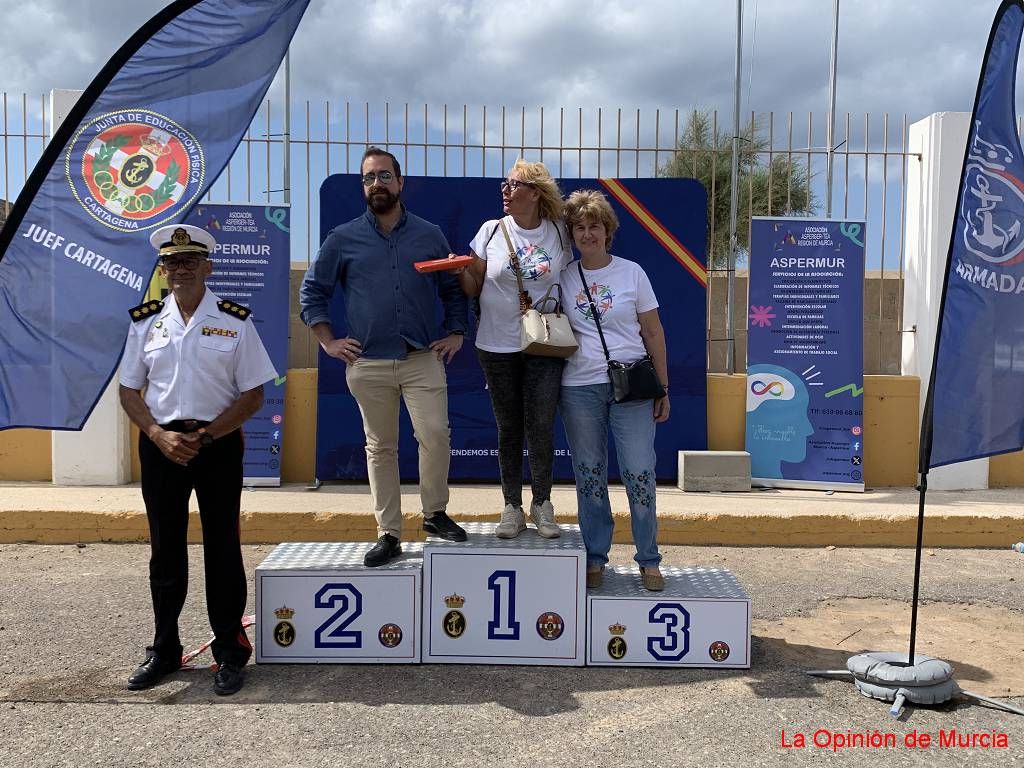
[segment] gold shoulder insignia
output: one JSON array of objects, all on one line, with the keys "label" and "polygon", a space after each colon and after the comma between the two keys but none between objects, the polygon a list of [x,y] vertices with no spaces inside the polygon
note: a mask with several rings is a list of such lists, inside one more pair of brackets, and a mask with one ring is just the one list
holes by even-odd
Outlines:
[{"label": "gold shoulder insignia", "polygon": [[131,318],[135,322],[145,319],[162,310],[164,306],[164,301],[152,300],[143,303],[129,310]]},{"label": "gold shoulder insignia", "polygon": [[217,307],[223,312],[229,315],[236,317],[241,320],[246,320],[252,311],[246,307],[227,300],[220,300]]}]

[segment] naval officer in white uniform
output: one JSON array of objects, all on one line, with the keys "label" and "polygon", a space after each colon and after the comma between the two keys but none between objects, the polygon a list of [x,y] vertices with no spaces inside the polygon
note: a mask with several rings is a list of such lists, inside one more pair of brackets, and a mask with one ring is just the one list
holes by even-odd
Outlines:
[{"label": "naval officer in white uniform", "polygon": [[215,637],[211,649],[219,666],[213,680],[216,694],[234,694],[243,685],[243,669],[253,651],[242,625],[248,588],[240,548],[239,517],[243,470],[243,439],[240,426],[263,405],[263,384],[277,375],[245,307],[219,298],[204,285],[213,268],[210,258],[216,240],[204,229],[180,224],[161,227],[150,238],[171,291],[164,301],[148,301],[131,310],[131,323],[121,367],[120,403],[138,428],[141,482],[151,537],[150,582],[155,618],[155,636],[144,663],[128,678],[129,689],[147,689],[181,666],[182,649],[177,624],[187,591],[187,551],[188,501],[193,488],[197,494],[203,534],[208,614]]}]

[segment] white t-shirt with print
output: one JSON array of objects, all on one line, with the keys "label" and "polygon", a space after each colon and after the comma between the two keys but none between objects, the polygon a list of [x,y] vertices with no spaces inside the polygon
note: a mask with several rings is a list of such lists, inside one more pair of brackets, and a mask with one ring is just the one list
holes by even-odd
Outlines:
[{"label": "white t-shirt with print", "polygon": [[[480,322],[477,330],[476,345],[479,349],[497,353],[519,352],[520,348],[520,330],[519,291],[515,273],[510,264],[508,245],[496,219],[484,223],[470,244],[472,251],[486,261],[486,271],[480,298]],[[533,302],[537,302],[557,280],[563,268],[572,258],[567,234],[551,220],[543,219],[539,227],[531,230],[521,229],[510,215],[503,218],[516,251],[522,273],[522,281]]]},{"label": "white t-shirt with print", "polygon": [[[658,302],[648,277],[637,263],[612,255],[609,265],[596,270],[583,270],[591,295],[600,315],[601,327],[612,359],[624,363],[629,363],[641,358],[647,354],[640,332],[638,314],[658,308]],[[562,271],[561,280],[569,320],[580,347],[567,361],[562,380],[562,386],[581,386],[608,382],[607,363],[588,300],[581,281],[577,261],[573,261]]]}]

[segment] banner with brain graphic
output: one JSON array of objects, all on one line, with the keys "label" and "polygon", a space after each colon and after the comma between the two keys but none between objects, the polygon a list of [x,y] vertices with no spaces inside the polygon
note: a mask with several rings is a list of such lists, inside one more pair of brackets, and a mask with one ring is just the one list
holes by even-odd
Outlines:
[{"label": "banner with brain graphic", "polygon": [[752,220],[748,320],[748,361],[746,391],[746,450],[750,453],[754,486],[863,491],[864,432],[863,415],[863,330],[864,222],[758,217]]}]

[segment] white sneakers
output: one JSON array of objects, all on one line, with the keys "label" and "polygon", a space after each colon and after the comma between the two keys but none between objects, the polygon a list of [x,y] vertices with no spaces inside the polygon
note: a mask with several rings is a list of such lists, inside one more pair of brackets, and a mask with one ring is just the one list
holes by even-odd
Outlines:
[{"label": "white sneakers", "polygon": [[549,499],[538,505],[532,503],[530,515],[533,523],[534,523],[540,536],[547,538],[556,538],[560,536],[560,530],[554,519],[554,513],[553,506]]},{"label": "white sneakers", "polygon": [[[560,536],[560,530],[554,519],[553,506],[549,500],[539,504],[531,504],[530,517],[536,527],[539,535],[545,538],[556,538]],[[522,532],[527,529],[523,508],[507,504],[503,510],[500,521],[496,529],[496,536],[505,539],[515,538]]]},{"label": "white sneakers", "polygon": [[509,539],[517,537],[522,531],[526,530],[526,526],[524,513],[521,507],[515,507],[511,504],[507,504],[502,512],[500,521],[495,532],[497,537],[505,539]]}]

